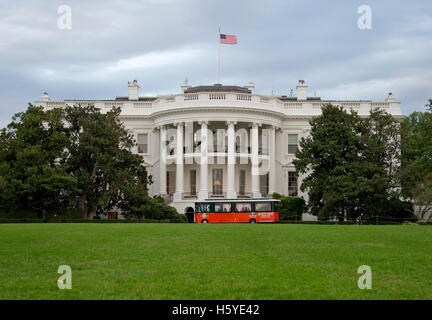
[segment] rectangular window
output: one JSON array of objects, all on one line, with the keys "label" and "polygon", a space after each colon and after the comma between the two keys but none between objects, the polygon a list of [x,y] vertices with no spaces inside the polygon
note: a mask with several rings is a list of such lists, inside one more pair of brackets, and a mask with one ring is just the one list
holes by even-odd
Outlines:
[{"label": "rectangular window", "polygon": [[239,195],[245,195],[245,170],[240,170],[239,175]]},{"label": "rectangular window", "polygon": [[143,154],[149,153],[148,152],[148,134],[138,134],[138,144],[137,142],[138,148],[138,153]]},{"label": "rectangular window", "polygon": [[235,212],[250,212],[251,210],[251,203],[245,203],[241,202],[239,203],[235,203]]},{"label": "rectangular window", "polygon": [[190,173],[190,189],[191,195],[196,195],[196,170],[191,170]]},{"label": "rectangular window", "polygon": [[231,212],[231,203],[215,203],[215,212],[218,213],[227,213]]},{"label": "rectangular window", "polygon": [[215,129],[217,130],[213,130],[213,147],[210,152],[224,152],[224,149],[225,133],[223,129]]},{"label": "rectangular window", "polygon": [[269,173],[267,173],[263,175],[260,175],[260,192],[262,196],[267,196],[269,191]]},{"label": "rectangular window", "polygon": [[213,169],[213,195],[222,195],[223,193],[223,169]]},{"label": "rectangular window", "polygon": [[262,132],[261,136],[259,140],[259,154],[265,155],[269,155],[269,150],[270,138],[269,133],[267,129],[263,129]]},{"label": "rectangular window", "polygon": [[271,202],[256,202],[255,205],[255,211],[258,212],[271,212]]},{"label": "rectangular window", "polygon": [[292,171],[293,172],[288,172],[288,196],[298,196],[298,184],[297,173]]},{"label": "rectangular window", "polygon": [[167,194],[171,194],[170,195],[175,193],[176,181],[176,173],[173,171],[167,171],[167,184],[166,182],[167,188]]},{"label": "rectangular window", "polygon": [[295,154],[298,148],[298,134],[288,134],[288,154]]},{"label": "rectangular window", "polygon": [[195,211],[198,213],[210,213],[211,209],[211,207],[209,203],[196,203],[196,206]]}]

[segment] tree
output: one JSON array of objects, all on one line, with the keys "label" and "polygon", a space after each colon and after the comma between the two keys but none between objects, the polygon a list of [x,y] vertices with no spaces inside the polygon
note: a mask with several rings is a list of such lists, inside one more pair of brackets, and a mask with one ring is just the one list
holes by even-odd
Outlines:
[{"label": "tree", "polygon": [[65,108],[65,119],[69,141],[67,157],[63,160],[69,174],[77,180],[80,192],[78,202],[85,218],[94,218],[97,212],[106,211],[116,207],[123,199],[125,195],[124,191],[136,186],[139,180],[142,181],[141,196],[146,196],[147,192],[147,179],[142,157],[131,152],[131,148],[136,144],[131,134],[124,126],[118,118],[121,112],[120,108],[115,107],[103,115],[95,106],[74,106]]},{"label": "tree", "polygon": [[419,217],[424,220],[431,219],[432,205],[432,98],[427,105],[429,112],[414,112],[402,122],[402,170],[401,174],[402,186],[402,193],[407,199],[412,199],[418,210]]},{"label": "tree", "polygon": [[302,191],[308,190],[309,197],[308,208],[312,214],[322,217],[343,217],[350,207],[353,207],[352,194],[356,193],[355,171],[358,166],[358,158],[357,151],[360,144],[359,129],[358,125],[360,121],[356,113],[348,114],[343,109],[329,104],[323,107],[321,116],[310,121],[311,133],[309,137],[301,139],[299,149],[296,154],[296,158],[293,162],[298,172],[306,175],[301,186]]},{"label": "tree", "polygon": [[280,200],[278,207],[279,211],[279,216],[281,220],[288,219],[301,220],[302,215],[306,209],[306,203],[304,199],[300,197],[290,197],[281,195],[277,193],[273,193],[273,198]]},{"label": "tree", "polygon": [[0,204],[5,210],[13,212],[17,210],[30,208],[36,211],[40,217],[44,217],[47,211],[70,206],[70,196],[75,192],[76,180],[68,174],[58,160],[62,158],[67,144],[67,138],[62,122],[63,112],[59,110],[44,111],[41,107],[36,107],[30,104],[26,112],[17,113],[10,124],[0,132]]},{"label": "tree", "polygon": [[310,136],[301,140],[299,149],[296,154],[297,159],[293,161],[297,171],[305,175],[301,187],[303,191],[308,190],[309,196],[308,207],[311,213],[326,218],[351,219],[376,215],[385,208],[385,204],[393,193],[397,193],[397,180],[394,173],[398,171],[398,144],[400,131],[398,124],[390,115],[378,110],[372,110],[369,118],[361,119],[353,109],[349,114],[342,108],[329,104],[322,108],[322,115],[311,120],[311,132]]},{"label": "tree", "polygon": [[365,126],[361,139],[362,139],[361,149],[359,153],[362,165],[362,169],[359,173],[361,177],[359,182],[366,184],[358,189],[363,191],[359,196],[359,201],[362,201],[362,206],[365,212],[363,214],[367,216],[378,215],[389,215],[388,207],[390,202],[397,203],[391,199],[400,198],[400,192],[401,184],[400,180],[401,158],[401,135],[400,122],[396,120],[393,116],[379,109],[371,109],[369,117],[362,119],[362,121]]},{"label": "tree", "polygon": [[428,112],[432,113],[432,99],[428,99],[428,103],[425,105]]},{"label": "tree", "polygon": [[[173,212],[177,213],[174,208],[166,208],[159,201],[148,197],[147,185],[152,182],[146,171],[142,157],[131,152],[131,148],[136,145],[132,135],[119,120],[120,108],[114,108],[103,114],[93,106],[75,106],[62,109],[56,108],[48,110],[30,105],[27,111],[15,115],[11,124],[0,132],[0,209],[6,209],[13,212],[20,209],[29,209],[36,210],[39,216],[45,216],[46,212],[65,211],[79,207],[85,218],[93,218],[99,213],[122,207],[128,209],[127,202],[147,205],[145,212],[149,212],[154,208],[156,212],[169,216]],[[138,212],[134,209],[128,212]]]},{"label": "tree", "polygon": [[153,198],[147,195],[146,196],[142,196],[138,188],[134,188],[131,190],[129,190],[125,199],[119,206],[122,210],[122,214],[127,218],[150,219],[164,219],[179,220],[179,215],[174,207],[168,206],[163,203],[164,199],[160,196]]}]

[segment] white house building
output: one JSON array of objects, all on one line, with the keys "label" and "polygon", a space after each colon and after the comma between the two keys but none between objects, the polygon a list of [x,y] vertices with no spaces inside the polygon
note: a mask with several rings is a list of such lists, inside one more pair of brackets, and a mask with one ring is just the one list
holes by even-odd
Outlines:
[{"label": "white house building", "polygon": [[121,118],[127,128],[132,131],[138,144],[134,152],[143,156],[148,174],[153,176],[154,183],[149,187],[151,195],[161,195],[182,214],[189,207],[194,207],[194,202],[210,198],[229,198],[268,197],[274,192],[290,196],[303,196],[307,201],[307,194],[303,194],[299,188],[302,177],[298,176],[292,163],[300,139],[308,135],[310,129],[309,120],[314,117],[320,115],[322,106],[329,103],[355,110],[362,116],[367,116],[371,108],[379,107],[396,117],[402,117],[400,102],[396,102],[391,92],[381,103],[368,100],[348,101],[336,101],[307,96],[307,86],[302,79],[297,83],[297,97],[254,94],[254,85],[250,83],[243,87],[222,85],[198,86],[182,85],[180,93],[170,95],[153,97],[140,97],[137,80],[128,83],[129,95],[124,97],[117,97],[111,100],[74,100],[52,101],[46,92],[36,104],[47,108],[60,107],[77,104],[93,104],[104,112],[117,105],[122,109]]}]

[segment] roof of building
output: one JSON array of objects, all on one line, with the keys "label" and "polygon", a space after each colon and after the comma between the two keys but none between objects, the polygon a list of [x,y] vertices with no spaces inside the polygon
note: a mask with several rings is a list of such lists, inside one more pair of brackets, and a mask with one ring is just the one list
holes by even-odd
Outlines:
[{"label": "roof of building", "polygon": [[212,86],[197,86],[186,89],[184,93],[188,93],[207,92],[235,92],[242,93],[251,94],[250,90],[244,87],[237,86],[233,86],[218,84],[216,84]]},{"label": "roof of building", "polygon": [[[283,96],[278,96],[277,98],[282,101],[296,101],[298,100],[297,97],[290,97],[282,95]],[[307,97],[307,101],[318,101],[322,99],[319,97]]]},{"label": "roof of building", "polygon": [[[158,98],[156,97],[140,97],[139,96],[138,101],[154,101]],[[129,101],[129,97],[116,97],[115,100],[118,101]]]}]

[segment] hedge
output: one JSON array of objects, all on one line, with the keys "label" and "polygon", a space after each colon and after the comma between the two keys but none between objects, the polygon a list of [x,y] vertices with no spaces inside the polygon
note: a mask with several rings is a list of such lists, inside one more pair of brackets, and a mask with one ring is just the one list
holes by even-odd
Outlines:
[{"label": "hedge", "polygon": [[182,221],[166,219],[119,219],[113,220],[115,219],[0,219],[0,223],[185,223]]}]

